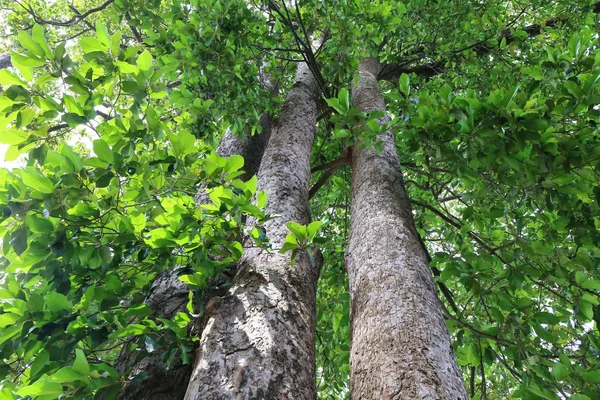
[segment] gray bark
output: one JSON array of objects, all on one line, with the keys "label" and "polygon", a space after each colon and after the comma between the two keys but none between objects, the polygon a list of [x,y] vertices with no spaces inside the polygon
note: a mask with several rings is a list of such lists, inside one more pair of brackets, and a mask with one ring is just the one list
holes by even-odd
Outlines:
[{"label": "gray bark", "polygon": [[316,398],[314,341],[315,337],[315,305],[316,285],[319,269],[312,266],[307,255],[300,250],[294,268],[290,264],[290,253],[280,254],[276,251],[283,245],[288,230],[285,224],[291,220],[305,225],[309,222],[308,191],[310,173],[309,160],[315,133],[317,88],[316,80],[304,64],[299,64],[296,80],[280,112],[279,121],[274,122],[270,140],[259,170],[259,189],[268,193],[267,213],[277,217],[263,224],[273,247],[271,252],[256,248],[247,250],[241,260],[231,288],[225,296],[213,298],[207,306],[207,311],[211,316],[202,334],[195,367],[186,395],[186,400],[257,399],[295,399],[310,400]]},{"label": "gray bark", "polygon": [[[352,154],[352,166],[353,174],[350,236],[346,257],[351,300],[351,368],[350,387],[352,399],[429,399],[466,400],[467,396],[451,345],[450,335],[441,312],[441,307],[429,268],[415,228],[408,196],[404,188],[393,133],[389,131],[379,136],[384,145],[382,153],[355,145]],[[360,79],[353,93],[353,103],[363,112],[377,110],[386,111],[376,80],[380,67],[376,60],[366,59],[359,64]],[[379,123],[386,123],[390,120],[385,117]]]},{"label": "gray bark", "polygon": [[[130,380],[125,383],[119,396],[121,400],[135,399],[156,400],[183,400],[192,371],[192,365],[184,365],[179,355],[168,369],[163,359],[164,354],[160,351],[148,354],[141,361],[137,361],[137,353],[127,352],[125,348],[115,364],[120,373],[126,373]],[[269,114],[265,113],[260,117],[259,123],[263,129],[261,133],[253,136],[247,135],[239,137],[228,131],[222,138],[217,153],[224,158],[237,154],[243,155],[245,162],[244,169],[245,173],[239,178],[245,180],[249,179],[258,172],[263,153],[270,135],[272,118]],[[153,283],[146,301],[152,311],[152,317],[171,319],[180,312],[184,312],[188,299],[189,287],[179,280],[173,271],[166,271],[158,276]],[[212,297],[226,294],[223,286],[228,279],[224,274],[213,280],[209,286],[217,289],[208,288],[203,291],[200,303],[207,304]],[[197,194],[196,199],[196,204],[202,204],[210,202],[206,193],[206,185],[202,185]],[[193,329],[196,333],[202,331],[207,319],[202,318],[194,323]],[[141,373],[145,373],[148,377],[142,381],[131,380]]]},{"label": "gray bark", "polygon": [[5,53],[1,53],[0,56],[0,69],[3,69],[8,68],[12,66],[10,54],[7,52]]}]

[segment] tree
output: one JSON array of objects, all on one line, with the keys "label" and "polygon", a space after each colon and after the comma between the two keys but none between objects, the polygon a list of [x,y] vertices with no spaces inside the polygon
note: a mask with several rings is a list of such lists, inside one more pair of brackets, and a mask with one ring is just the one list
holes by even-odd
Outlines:
[{"label": "tree", "polygon": [[[434,5],[424,0],[404,2],[246,2],[234,0],[86,0],[48,5],[39,1],[1,1],[7,35],[0,79],[0,120],[7,161],[23,156],[22,167],[0,170],[2,258],[0,333],[2,396],[8,398],[152,398],[183,398],[182,383],[190,379],[187,398],[368,398],[451,398],[595,399],[599,391],[598,338],[600,279],[596,268],[600,252],[600,139],[598,123],[600,60],[594,26],[600,5],[586,1],[528,2],[457,1]],[[280,87],[280,96],[264,87]]]}]

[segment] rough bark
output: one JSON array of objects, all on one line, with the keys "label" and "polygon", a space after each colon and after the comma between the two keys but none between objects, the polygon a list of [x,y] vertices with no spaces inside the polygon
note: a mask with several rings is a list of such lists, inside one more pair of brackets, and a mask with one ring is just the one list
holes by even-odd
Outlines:
[{"label": "rough bark", "polygon": [[[428,399],[465,400],[467,396],[451,345],[450,336],[444,320],[432,277],[414,225],[409,199],[403,185],[400,167],[392,132],[388,131],[378,137],[383,141],[383,152],[353,146],[352,167],[353,172],[350,239],[346,256],[351,300],[351,368],[350,387],[352,399]],[[359,70],[361,77],[353,92],[353,103],[363,112],[377,110],[386,111],[376,79],[380,69],[379,63],[371,58],[360,62]],[[389,121],[386,116],[380,123]]]},{"label": "rough bark", "polygon": [[[130,380],[125,383],[119,396],[121,400],[135,399],[158,400],[183,400],[192,371],[192,365],[184,365],[178,356],[168,369],[163,360],[163,354],[159,351],[149,354],[138,362],[137,353],[127,352],[125,348],[116,363],[117,369],[122,373],[127,373]],[[262,133],[253,136],[247,135],[241,137],[237,136],[228,131],[221,140],[217,153],[224,158],[236,154],[243,155],[245,162],[244,169],[245,173],[240,178],[245,180],[256,174],[270,135],[272,118],[269,114],[265,113],[260,117],[259,123],[262,128]],[[184,312],[188,299],[189,288],[177,278],[176,274],[171,271],[167,271],[158,276],[153,283],[146,301],[152,311],[152,317],[171,319],[180,312]],[[226,276],[216,278],[214,284],[208,286],[219,289],[208,288],[202,292],[200,304],[207,304],[212,297],[225,294],[224,284],[228,281]],[[210,202],[206,193],[206,185],[202,185],[196,194],[196,204],[202,204]],[[207,318],[195,322],[194,330],[202,331]],[[138,382],[132,379],[142,372],[148,375],[146,379]]]},{"label": "rough bark", "polygon": [[259,170],[259,189],[268,193],[267,213],[277,217],[264,224],[273,248],[271,252],[256,248],[247,250],[238,265],[238,271],[226,296],[213,298],[206,308],[211,316],[202,334],[195,367],[186,395],[186,400],[257,399],[295,399],[310,400],[316,398],[314,341],[315,335],[315,297],[319,268],[312,266],[307,255],[301,251],[293,268],[290,264],[290,253],[280,254],[276,251],[282,246],[288,230],[285,224],[291,220],[305,225],[309,222],[308,189],[310,175],[309,160],[315,132],[317,88],[316,81],[306,66],[300,63],[295,82],[281,110],[278,122],[274,122],[270,140]]}]

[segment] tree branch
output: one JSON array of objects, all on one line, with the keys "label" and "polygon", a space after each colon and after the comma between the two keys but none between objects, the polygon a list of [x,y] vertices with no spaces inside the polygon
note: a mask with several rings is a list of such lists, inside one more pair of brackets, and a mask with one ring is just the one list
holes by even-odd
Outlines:
[{"label": "tree branch", "polygon": [[99,6],[91,9],[87,11],[82,14],[76,14],[70,19],[66,21],[60,21],[46,20],[38,16],[35,12],[32,7],[23,5],[19,0],[13,0],[18,4],[31,15],[35,22],[41,25],[46,25],[61,26],[65,27],[74,25],[83,19],[92,14],[103,10],[115,1],[113,0],[108,0]]},{"label": "tree branch", "polygon": [[[384,65],[379,74],[377,79],[396,82],[403,73],[409,74],[413,73],[424,78],[429,78],[448,71],[446,64],[451,61],[455,61],[460,55],[469,50],[473,50],[479,56],[489,55],[496,48],[487,42],[494,37],[493,35],[462,48],[452,51],[448,59],[434,61],[430,61],[421,65],[409,66],[414,60],[388,64]],[[565,18],[557,17],[547,20],[541,24],[534,24],[527,26],[521,29],[531,38],[537,36],[542,33],[544,27],[556,27],[560,23],[568,21]],[[516,22],[525,11],[521,11],[501,32],[496,39],[500,44],[504,40],[507,45],[519,39],[511,33],[510,27],[516,23]],[[592,7],[592,12],[596,14],[600,14],[600,2],[596,2]],[[428,57],[421,56],[420,61]]]}]

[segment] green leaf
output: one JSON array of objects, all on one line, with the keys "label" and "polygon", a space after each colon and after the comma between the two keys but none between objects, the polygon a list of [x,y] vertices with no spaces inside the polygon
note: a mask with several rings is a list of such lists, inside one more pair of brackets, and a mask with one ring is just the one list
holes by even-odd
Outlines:
[{"label": "green leaf", "polygon": [[409,96],[410,92],[410,79],[408,75],[404,73],[400,76],[399,81],[399,88],[402,93],[407,97]]},{"label": "green leaf", "polygon": [[47,350],[42,349],[38,354],[37,356],[31,365],[30,374],[31,377],[34,378],[38,376],[42,371],[44,367],[48,364],[49,360],[49,354]]},{"label": "green leaf", "polygon": [[[32,31],[32,38],[43,50],[47,59],[50,60],[53,58],[53,54],[51,50],[48,45],[45,35],[43,27],[38,24],[34,24]],[[61,42],[64,43],[66,42]]]},{"label": "green leaf", "polygon": [[593,304],[583,300],[582,299],[579,303],[579,315],[582,319],[584,322],[591,321],[593,317]]},{"label": "green leaf", "polygon": [[34,215],[28,215],[26,218],[26,224],[32,232],[37,233],[48,234],[54,232],[54,225],[47,219]]},{"label": "green leaf", "polygon": [[170,135],[169,138],[171,143],[173,147],[173,154],[178,157],[183,156],[191,153],[195,151],[195,142],[196,138],[188,131],[184,130],[177,135]]},{"label": "green leaf", "polygon": [[17,255],[21,255],[27,248],[28,244],[27,241],[28,237],[28,233],[26,225],[22,225],[21,227],[12,232],[10,238],[9,243]]},{"label": "green leaf", "polygon": [[114,156],[112,151],[109,146],[103,139],[98,139],[93,141],[93,148],[94,152],[100,160],[104,161],[110,164],[114,162]]},{"label": "green leaf", "polygon": [[138,68],[142,71],[146,71],[151,69],[152,67],[152,60],[153,62],[152,55],[146,50],[144,50],[140,55],[137,60],[137,64]]},{"label": "green leaf", "polygon": [[521,68],[521,72],[522,72],[533,77],[534,79],[538,80],[542,80],[544,77],[542,70],[538,67],[523,67],[525,68]]},{"label": "green leaf", "polygon": [[33,167],[26,167],[21,170],[21,175],[24,184],[42,193],[52,193],[54,190],[54,185],[51,180],[46,177],[42,175],[40,171]]},{"label": "green leaf", "polygon": [[533,315],[533,318],[537,320],[538,322],[547,324],[552,325],[558,324],[561,320],[560,318],[553,314],[548,312],[538,312]]},{"label": "green leaf", "polygon": [[81,375],[87,376],[90,372],[90,368],[86,357],[83,351],[79,349],[76,349],[75,352],[76,352],[76,356],[75,360],[73,364],[73,370],[77,373]]},{"label": "green leaf", "polygon": [[600,370],[594,370],[596,371],[592,371],[584,372],[580,373],[581,378],[586,382],[594,384],[600,384]]},{"label": "green leaf", "polygon": [[7,326],[12,325],[16,322],[21,318],[21,315],[16,314],[12,313],[3,313],[5,314],[0,314],[0,328],[3,328]]},{"label": "green leaf", "polygon": [[6,69],[2,69],[1,71],[0,69],[0,85],[15,85],[26,86],[26,83],[15,74],[12,72]]},{"label": "green leaf", "polygon": [[118,31],[113,34],[113,36],[111,40],[111,46],[110,44],[112,54],[115,58],[119,53],[119,49],[121,37],[121,35],[120,31]]},{"label": "green leaf", "polygon": [[79,44],[84,53],[101,52],[105,53],[108,49],[108,45],[103,44],[100,40],[90,37],[87,37],[80,39]]},{"label": "green leaf", "polygon": [[326,99],[327,104],[331,107],[335,109],[338,113],[344,115],[347,111],[347,109],[346,109],[340,104],[339,99],[335,98],[330,98],[332,99]]},{"label": "green leaf", "polygon": [[46,61],[43,59],[38,58],[32,55],[26,55],[20,54],[10,51],[11,57],[11,61],[13,64],[17,63],[25,67],[39,67],[45,65]]},{"label": "green leaf", "polygon": [[101,44],[107,47],[107,48],[111,46],[111,38],[107,29],[105,25],[100,22],[96,22],[96,31],[97,37]]},{"label": "green leaf", "polygon": [[55,382],[51,382],[47,380],[39,380],[31,385],[24,387],[17,391],[18,396],[26,396],[37,397],[41,395],[55,395],[59,394],[63,392],[61,383]]},{"label": "green leaf", "polygon": [[225,168],[225,172],[227,173],[231,173],[239,170],[243,167],[244,163],[244,158],[240,155],[234,155],[227,158],[227,163]]},{"label": "green leaf", "polygon": [[315,237],[316,234],[319,230],[323,223],[322,221],[312,221],[306,228],[307,233],[308,235],[308,239],[311,240]]},{"label": "green leaf", "polygon": [[298,246],[296,238],[293,234],[287,234],[286,237],[285,243],[279,251],[280,254],[283,254],[290,250],[295,250],[299,247]]},{"label": "green leaf", "polygon": [[558,380],[564,380],[569,374],[569,368],[563,364],[561,363],[554,363],[553,367],[552,368],[552,375]]},{"label": "green leaf", "polygon": [[183,282],[187,284],[201,288],[205,286],[206,280],[208,279],[208,275],[202,272],[197,272],[193,274],[188,274],[179,276],[178,279]]},{"label": "green leaf", "polygon": [[122,73],[129,74],[136,74],[140,71],[138,67],[123,61],[118,61],[114,63],[119,67],[119,69]]},{"label": "green leaf", "polygon": [[345,88],[341,88],[338,94],[339,105],[340,103],[341,108],[345,110],[344,113],[350,108],[350,100],[349,91]]},{"label": "green leaf", "polygon": [[300,241],[304,241],[306,238],[307,234],[306,227],[298,223],[294,222],[288,222],[286,225],[288,229],[292,232],[296,239]]},{"label": "green leaf", "polygon": [[47,309],[51,312],[58,312],[72,309],[72,304],[70,303],[65,295],[55,292],[50,292],[45,297],[45,304]]},{"label": "green leaf", "polygon": [[571,396],[570,395],[569,400],[592,400],[591,398],[585,395],[579,394],[575,394]]},{"label": "green leaf", "polygon": [[18,39],[21,45],[25,48],[31,51],[35,56],[40,57],[44,57],[45,53],[41,46],[37,44],[27,32],[21,31],[18,34]]},{"label": "green leaf", "polygon": [[110,340],[111,339],[121,338],[125,337],[141,335],[148,332],[148,327],[144,325],[138,324],[130,324],[116,331],[109,335]]},{"label": "green leaf", "polygon": [[51,382],[56,382],[60,383],[73,382],[81,380],[85,377],[74,369],[76,368],[69,366],[60,369],[46,379]]}]

